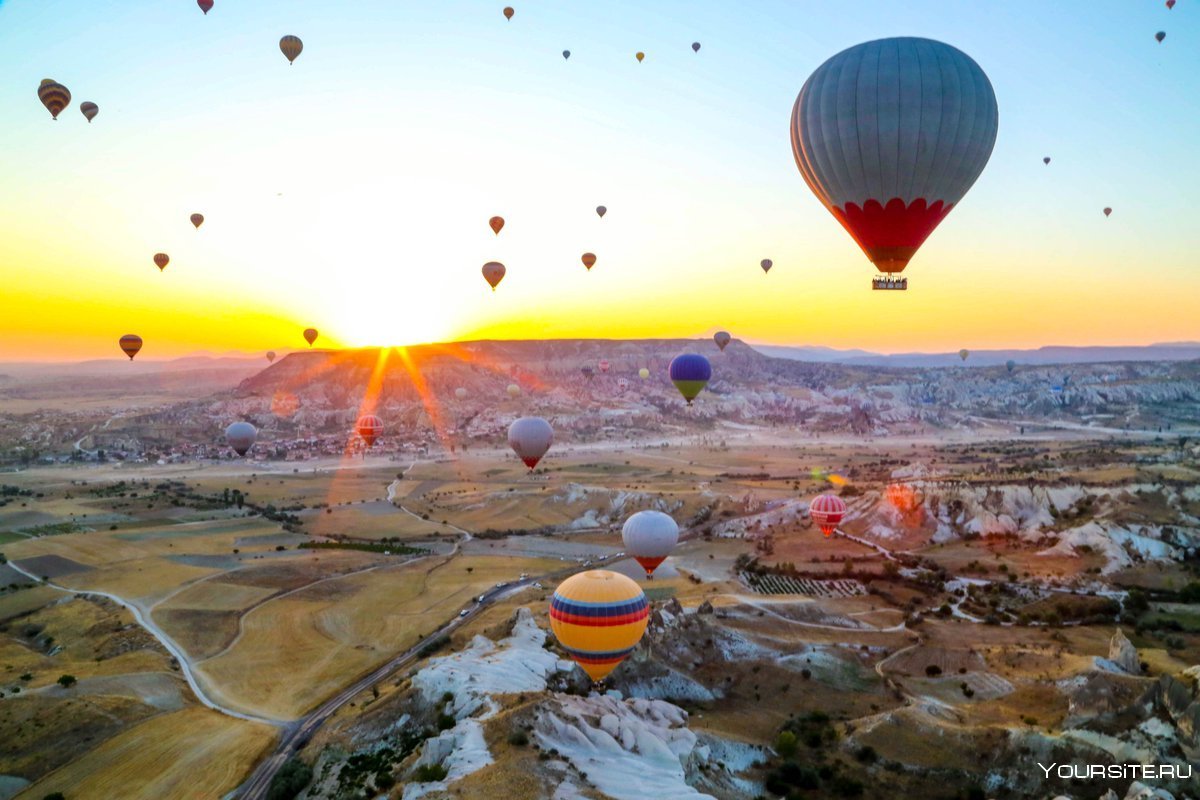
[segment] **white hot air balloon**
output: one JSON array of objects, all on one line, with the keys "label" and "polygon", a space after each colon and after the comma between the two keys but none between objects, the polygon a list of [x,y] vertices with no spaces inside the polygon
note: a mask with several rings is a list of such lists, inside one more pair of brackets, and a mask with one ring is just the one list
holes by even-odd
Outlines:
[{"label": "white hot air balloon", "polygon": [[622,537],[625,549],[645,570],[647,578],[651,578],[654,571],[672,551],[678,542],[680,528],[670,515],[654,510],[643,510],[634,514],[627,519],[622,528]]},{"label": "white hot air balloon", "polygon": [[233,423],[226,428],[225,435],[228,445],[240,456],[244,456],[254,444],[257,438],[258,431],[252,424],[243,421]]},{"label": "white hot air balloon", "polygon": [[907,289],[906,279],[892,276],[902,272],[922,244],[973,185],[990,158],[998,131],[998,107],[993,89],[982,68],[966,54],[947,44],[923,38],[901,37],[866,42],[840,52],[818,67],[800,90],[791,116],[791,139],[794,158],[806,183],[886,278],[876,278],[874,289]]},{"label": "white hot air balloon", "polygon": [[511,424],[508,431],[508,444],[528,468],[532,471],[553,443],[553,431],[550,425],[545,419],[538,417],[524,417],[518,419]]},{"label": "white hot air balloon", "polygon": [[459,387],[455,389],[455,397],[460,400],[462,400],[466,398],[468,394],[467,390],[463,387]]},{"label": "white hot air balloon", "polygon": [[514,384],[510,384],[506,387],[506,391],[509,396],[513,398],[520,396],[521,392],[521,388],[518,384],[512,383]]}]

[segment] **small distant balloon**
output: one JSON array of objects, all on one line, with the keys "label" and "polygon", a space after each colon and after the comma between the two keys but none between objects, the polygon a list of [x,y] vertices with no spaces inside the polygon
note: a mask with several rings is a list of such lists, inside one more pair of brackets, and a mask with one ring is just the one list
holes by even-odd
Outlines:
[{"label": "small distant balloon", "polygon": [[810,516],[826,537],[831,537],[844,517],[847,510],[846,504],[840,497],[830,494],[822,494],[810,502],[809,510]]},{"label": "small distant balloon", "polygon": [[455,397],[460,400],[464,399],[469,395],[466,389],[462,387],[455,388]]},{"label": "small distant balloon", "polygon": [[225,435],[228,445],[240,456],[244,456],[255,443],[258,431],[251,423],[240,421],[231,424],[226,428]]},{"label": "small distant balloon", "polygon": [[644,52],[643,52],[638,51],[635,55],[636,59],[640,64],[642,62],[645,56]]},{"label": "small distant balloon", "polygon": [[1104,215],[1108,218],[1111,214],[1113,209],[1110,207],[1105,207],[1103,210]]},{"label": "small distant balloon", "polygon": [[601,359],[598,363],[598,367],[601,373],[608,373],[611,367],[611,363],[606,359]]},{"label": "small distant balloon", "polygon": [[1166,6],[1170,11],[1175,6],[1176,2],[1176,0],[1166,0]]},{"label": "small distant balloon", "polygon": [[1155,33],[1155,39],[1160,43],[1164,41],[1166,34],[1162,31]]},{"label": "small distant balloon", "polygon": [[581,260],[586,269],[590,270],[596,262],[596,256],[589,252],[582,255]]},{"label": "small distant balloon", "polygon": [[965,349],[961,349],[958,353],[961,360],[965,362],[969,356],[969,350]]},{"label": "small distant balloon", "polygon": [[291,65],[294,61],[301,53],[303,48],[303,44],[300,38],[293,35],[286,35],[281,38],[279,45],[281,51],[285,56]]},{"label": "small distant balloon", "polygon": [[693,401],[705,387],[711,378],[712,372],[711,365],[705,357],[697,354],[682,354],[675,357],[670,363],[668,371],[670,379],[690,406]]},{"label": "small distant balloon", "polygon": [[99,109],[96,103],[88,101],[85,101],[80,104],[80,110],[89,123],[98,115]]},{"label": "small distant balloon", "polygon": [[489,225],[495,234],[499,235],[505,224],[505,220],[499,216],[494,216],[489,219]]},{"label": "small distant balloon", "polygon": [[565,50],[561,52],[565,61],[569,59],[571,54],[569,50]]},{"label": "small distant balloon", "polygon": [[638,373],[640,378],[644,380],[645,379],[649,378],[650,374],[650,370],[645,367],[640,368]]},{"label": "small distant balloon", "polygon": [[483,265],[482,269],[482,273],[485,279],[490,285],[494,292],[496,287],[504,277],[506,273],[506,268],[502,263],[492,261]]},{"label": "small distant balloon", "polygon": [[155,264],[160,270],[160,272],[165,269],[169,262],[169,256],[164,253],[158,253],[154,255],[153,260]]},{"label": "small distant balloon", "polygon": [[726,347],[731,340],[731,334],[725,331],[718,331],[714,336],[714,340],[720,350],[723,352]]},{"label": "small distant balloon", "polygon": [[506,387],[506,391],[509,396],[513,398],[519,397],[522,391],[519,385],[514,383],[515,384],[510,384]]},{"label": "small distant balloon", "polygon": [[213,8],[214,4],[214,0],[197,0],[197,4],[202,11],[206,15]]},{"label": "small distant balloon", "polygon": [[1043,162],[1046,166],[1047,165],[1051,162],[1051,158],[1049,157],[1045,157],[1043,158]]},{"label": "small distant balloon", "polygon": [[70,91],[63,85],[58,83],[52,79],[43,79],[38,89],[38,98],[52,115],[52,119],[56,120],[59,113],[69,105],[71,98]]},{"label": "small distant balloon", "polygon": [[701,48],[701,44],[698,42],[693,42],[691,46],[693,52],[698,52]]},{"label": "small distant balloon", "polygon": [[204,220],[204,216],[198,213],[194,213],[190,216],[190,220],[196,229],[197,229],[203,224]]},{"label": "small distant balloon", "polygon": [[378,437],[382,432],[383,428],[383,424],[380,418],[375,415],[369,414],[359,418],[356,424],[356,432],[368,448],[372,447]]},{"label": "small distant balloon", "polygon": [[319,336],[318,331],[314,328],[308,328],[303,331],[303,337],[309,345],[311,347]]},{"label": "small distant balloon", "polygon": [[580,371],[588,381],[592,380],[594,376],[594,369],[590,366],[583,366]]},{"label": "small distant balloon", "polygon": [[507,20],[511,20],[515,12],[513,8],[511,6],[503,8],[503,14]]},{"label": "small distant balloon", "polygon": [[273,351],[267,351],[265,355],[267,359],[271,364],[276,358],[276,353]]},{"label": "small distant balloon", "polygon": [[132,361],[135,355],[139,352],[143,345],[143,341],[140,336],[132,334],[127,334],[120,337],[119,341],[119,345],[121,349],[129,358]]},{"label": "small distant balloon", "polygon": [[1013,360],[1008,360],[1005,365],[1007,372],[1011,374],[1014,370],[1016,366],[1016,362]]},{"label": "small distant balloon", "polygon": [[759,263],[764,273],[769,273],[769,272],[773,265],[773,261],[770,259],[764,259]]},{"label": "small distant balloon", "polygon": [[603,218],[607,212],[606,206],[601,205],[596,207],[596,212],[599,217]]}]

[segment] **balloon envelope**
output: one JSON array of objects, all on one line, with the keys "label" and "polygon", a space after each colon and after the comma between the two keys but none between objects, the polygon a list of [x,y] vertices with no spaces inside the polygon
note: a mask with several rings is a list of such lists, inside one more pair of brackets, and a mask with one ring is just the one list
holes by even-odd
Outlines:
[{"label": "balloon envelope", "polygon": [[569,59],[570,55],[570,51],[565,49],[562,53],[564,60],[565,60]]},{"label": "balloon envelope", "polygon": [[170,259],[168,255],[164,253],[158,253],[154,255],[153,260],[157,267],[162,271],[168,264]]},{"label": "balloon envelope", "polygon": [[596,212],[599,217],[603,218],[607,212],[606,206],[601,205],[596,207]]},{"label": "balloon envelope", "polygon": [[358,419],[355,428],[357,433],[368,447],[372,447],[378,436],[382,433],[383,427],[382,419],[375,415],[364,415]]},{"label": "balloon envelope", "polygon": [[499,262],[489,262],[482,266],[482,274],[494,291],[496,287],[506,274],[505,266]]},{"label": "balloon envelope", "polygon": [[281,51],[291,64],[295,59],[299,56],[303,48],[303,44],[300,38],[293,35],[286,35],[281,38],[279,45]]},{"label": "balloon envelope", "polygon": [[623,661],[642,639],[648,623],[649,609],[645,595],[637,583],[625,576],[606,570],[591,570],[567,578],[556,589],[550,604],[550,624],[555,637],[570,656],[595,681],[603,680]]},{"label": "balloon envelope", "polygon": [[197,0],[198,5],[205,15],[213,8],[214,4],[214,0]]},{"label": "balloon envelope", "polygon": [[642,52],[638,52],[634,55],[639,63],[643,61],[644,57],[644,53]]},{"label": "balloon envelope", "polygon": [[510,426],[508,432],[508,444],[530,470],[534,469],[553,443],[553,431],[550,425],[545,419],[538,417],[523,417],[514,421]]},{"label": "balloon envelope", "polygon": [[1160,31],[1155,34],[1155,38],[1160,44],[1164,40],[1166,35],[1165,32]]},{"label": "balloon envelope", "polygon": [[675,357],[670,363],[668,372],[671,380],[689,405],[703,389],[711,378],[712,372],[710,364],[706,357],[696,354],[682,354]]},{"label": "balloon envelope", "polygon": [[56,120],[59,113],[69,105],[71,98],[70,91],[63,85],[58,83],[52,79],[43,79],[37,91],[39,99],[52,115],[52,119]]},{"label": "balloon envelope", "polygon": [[969,354],[969,350],[965,349],[961,349],[958,353],[961,360],[964,361],[968,358]]},{"label": "balloon envelope", "polygon": [[1111,215],[1113,209],[1111,207],[1107,207],[1103,209],[1103,214],[1107,217]]},{"label": "balloon envelope", "polygon": [[714,341],[722,352],[731,340],[731,335],[725,331],[718,331],[714,336]]},{"label": "balloon envelope", "polygon": [[455,395],[457,399],[461,400],[466,398],[468,394],[467,390],[463,387],[459,387],[455,389]]},{"label": "balloon envelope", "polygon": [[303,331],[303,337],[310,346],[312,346],[319,335],[317,330],[313,328],[308,328]]},{"label": "balloon envelope", "polygon": [[672,517],[662,512],[654,510],[644,510],[631,515],[622,526],[622,537],[625,551],[634,558],[644,569],[648,578],[676,546],[679,536],[679,527]]},{"label": "balloon envelope", "polygon": [[1051,162],[1051,158],[1049,157],[1044,157],[1043,160],[1044,164],[1047,165]]},{"label": "balloon envelope", "polygon": [[505,224],[503,217],[498,216],[494,216],[489,219],[489,225],[495,234],[499,234]]},{"label": "balloon envelope", "polygon": [[509,396],[515,398],[521,394],[521,389],[519,385],[514,383],[515,384],[510,384],[506,387],[506,391]]},{"label": "balloon envelope", "polygon": [[642,379],[647,379],[650,375],[650,371],[647,367],[643,367],[639,369],[639,377]]},{"label": "balloon envelope", "polygon": [[194,227],[198,229],[202,225],[204,221],[204,216],[198,213],[194,213],[190,216],[190,220]]},{"label": "balloon envelope", "polygon": [[227,443],[240,456],[244,456],[255,443],[257,436],[257,430],[252,424],[242,421],[232,423],[226,428],[225,435]]},{"label": "balloon envelope", "polygon": [[512,7],[505,7],[503,10],[503,14],[505,18],[511,20],[515,12]]},{"label": "balloon envelope", "polygon": [[273,351],[266,351],[266,357],[269,362],[273,363],[276,357],[276,353]]},{"label": "balloon envelope", "polygon": [[810,503],[809,510],[810,516],[826,537],[830,537],[841,522],[846,512],[847,508],[844,502],[840,497],[830,494],[821,494]]},{"label": "balloon envelope", "polygon": [[698,52],[701,48],[701,44],[698,42],[693,42],[691,46],[694,52]]},{"label": "balloon envelope", "polygon": [[792,149],[796,163],[808,186],[882,273],[901,273],[920,246],[975,182],[990,158],[998,130],[998,110],[994,90],[981,68],[968,55],[946,44],[923,38],[901,37],[865,42],[836,54],[819,67],[805,83],[794,105],[791,124]]},{"label": "balloon envelope", "polygon": [[80,104],[80,110],[89,123],[97,116],[99,109],[96,103],[88,101],[85,101]]},{"label": "balloon envelope", "polygon": [[590,270],[596,262],[596,256],[589,252],[582,255],[581,260],[586,269]]},{"label": "balloon envelope", "polygon": [[122,350],[129,358],[132,361],[134,357],[141,349],[143,342],[140,336],[132,334],[127,334],[120,337],[119,345]]},{"label": "balloon envelope", "polygon": [[773,261],[770,259],[764,259],[759,263],[764,273],[769,273],[769,272],[773,265]]},{"label": "balloon envelope", "polygon": [[1008,360],[1005,365],[1007,372],[1011,373],[1015,370],[1016,362],[1012,360]]}]

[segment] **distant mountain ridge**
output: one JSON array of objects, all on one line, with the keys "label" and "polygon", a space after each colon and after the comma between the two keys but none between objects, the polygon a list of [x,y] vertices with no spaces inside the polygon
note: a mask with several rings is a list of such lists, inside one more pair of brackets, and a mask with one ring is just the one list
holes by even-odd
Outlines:
[{"label": "distant mountain ridge", "polygon": [[794,360],[862,366],[900,367],[1001,366],[1011,359],[1021,365],[1035,365],[1040,366],[1058,364],[1163,361],[1183,361],[1200,359],[1200,342],[1181,342],[1177,343],[1159,343],[1142,346],[1045,346],[1031,350],[1010,349],[992,350],[970,350],[970,355],[964,364],[957,352],[945,353],[904,353],[887,355],[860,350],[837,350],[826,347],[751,345],[755,350],[769,356]]}]

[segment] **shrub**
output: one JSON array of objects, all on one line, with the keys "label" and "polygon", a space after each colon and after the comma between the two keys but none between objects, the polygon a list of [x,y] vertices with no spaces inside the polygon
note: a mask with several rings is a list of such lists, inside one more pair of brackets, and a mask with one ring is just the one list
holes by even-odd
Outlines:
[{"label": "shrub", "polygon": [[311,782],[313,775],[311,767],[298,759],[292,758],[283,765],[273,778],[267,793],[267,800],[292,800]]},{"label": "shrub", "polygon": [[57,683],[65,688],[68,688],[75,684],[77,680],[73,675],[65,674],[57,678]]},{"label": "shrub", "polygon": [[930,664],[925,668],[925,672],[928,677],[936,677],[942,674],[942,670],[940,666],[934,664]]},{"label": "shrub", "polygon": [[516,730],[511,733],[508,738],[508,743],[514,746],[523,747],[529,744],[529,738],[526,732],[522,730]]},{"label": "shrub", "polygon": [[798,746],[798,741],[796,735],[790,731],[781,731],[777,737],[774,746],[775,752],[784,758],[790,759],[796,754]]},{"label": "shrub", "polygon": [[445,767],[439,764],[428,764],[417,767],[413,774],[413,781],[419,783],[440,781],[445,779],[447,775],[447,771]]}]

